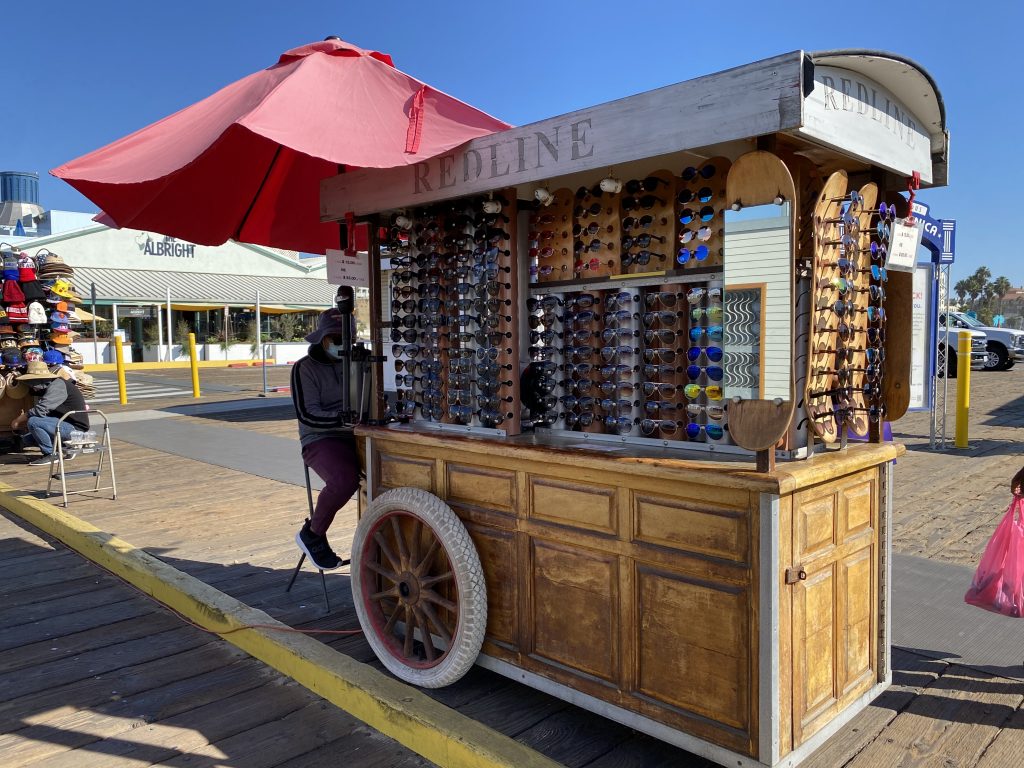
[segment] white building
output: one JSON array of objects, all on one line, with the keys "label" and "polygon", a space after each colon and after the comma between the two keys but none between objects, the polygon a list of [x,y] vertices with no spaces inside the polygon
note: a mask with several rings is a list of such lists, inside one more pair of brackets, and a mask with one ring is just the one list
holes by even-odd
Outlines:
[{"label": "white building", "polygon": [[203,246],[152,233],[133,230],[117,230],[95,223],[85,227],[44,237],[7,237],[6,241],[32,255],[47,250],[57,254],[75,270],[74,284],[85,308],[124,331],[132,344],[132,360],[158,360],[157,346],[165,342],[169,316],[172,335],[180,335],[186,324],[201,344],[223,344],[235,341],[251,342],[257,299],[260,304],[262,333],[269,339],[279,336],[282,324],[277,318],[285,314],[298,315],[292,326],[297,335],[310,326],[319,312],[333,305],[335,288],[327,283],[324,257],[301,259],[297,253],[232,242],[216,247]]}]

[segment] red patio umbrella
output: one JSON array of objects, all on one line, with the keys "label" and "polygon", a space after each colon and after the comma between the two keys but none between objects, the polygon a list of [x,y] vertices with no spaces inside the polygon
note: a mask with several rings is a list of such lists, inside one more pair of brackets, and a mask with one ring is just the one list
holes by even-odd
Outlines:
[{"label": "red patio umbrella", "polygon": [[472,139],[510,126],[397,70],[387,54],[365,51],[335,38],[286,51],[275,65],[233,83],[205,99],[117,141],[50,171],[70,184],[103,209],[106,223],[156,232],[205,245],[219,245],[228,239],[314,253],[339,246],[339,227],[319,222],[319,182],[346,167],[396,167],[429,158]]}]

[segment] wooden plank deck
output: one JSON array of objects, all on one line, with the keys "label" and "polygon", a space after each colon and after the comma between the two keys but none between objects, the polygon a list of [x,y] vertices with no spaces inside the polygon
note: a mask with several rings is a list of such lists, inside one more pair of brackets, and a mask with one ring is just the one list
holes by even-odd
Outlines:
[{"label": "wooden plank deck", "polygon": [[[306,513],[305,488],[121,442],[114,441],[120,491],[118,500],[78,498],[71,504],[71,513],[150,552],[176,567],[296,628],[357,629],[346,574],[337,572],[327,575],[333,612],[325,617],[319,579],[311,569],[301,573],[291,594],[283,591],[298,555],[293,538]],[[1019,683],[896,649],[894,653],[895,685],[828,742],[805,765],[821,767],[938,764],[988,767],[1018,764],[1024,754],[1024,713]],[[630,766],[710,765],[701,759],[477,667],[459,684],[427,694],[567,765],[606,768]],[[43,630],[79,636],[75,642],[89,644],[91,631],[103,636],[100,626],[123,627],[127,654],[133,642],[148,646],[151,636],[140,634],[156,610],[131,596],[111,601],[110,585],[70,565],[65,578],[53,579],[34,569],[14,610],[34,611]],[[281,407],[175,418],[182,422],[218,423],[243,439],[249,429],[289,439],[299,451],[294,421],[287,400]],[[0,577],[25,563],[60,557],[22,541],[0,542]],[[3,469],[4,481],[28,491],[45,488],[45,469],[9,463]],[[381,669],[363,637],[356,635],[326,638],[329,646]],[[346,551],[357,519],[354,502],[343,510],[330,533],[336,550]],[[9,613],[6,593],[0,608],[0,653],[28,642],[23,623],[8,629],[3,622]],[[407,765],[406,756],[386,758],[371,754],[345,760],[352,765]],[[896,472],[924,476],[930,469],[930,457],[910,456]],[[163,624],[151,641],[166,649],[188,634]],[[325,765],[327,758],[277,755],[270,765]],[[89,612],[109,610],[118,605],[106,624],[92,625]],[[26,652],[25,660],[47,658],[42,645]],[[41,597],[65,615],[35,607]],[[207,642],[187,652],[212,654]],[[921,484],[904,484],[905,492],[920,493]],[[201,694],[190,711],[206,705]],[[198,745],[188,748],[208,758]],[[157,664],[159,659],[132,664]]]},{"label": "wooden plank deck", "polygon": [[0,765],[87,768],[154,765],[309,766],[335,764],[346,755],[365,765],[428,766],[426,761],[214,635],[189,626],[182,619],[63,546],[29,530],[21,521],[4,513],[0,520],[0,731]]}]

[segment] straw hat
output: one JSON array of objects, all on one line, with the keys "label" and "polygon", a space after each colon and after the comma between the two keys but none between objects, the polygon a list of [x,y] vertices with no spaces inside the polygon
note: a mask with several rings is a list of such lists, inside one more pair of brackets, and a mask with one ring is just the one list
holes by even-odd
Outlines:
[{"label": "straw hat", "polygon": [[6,376],[6,396],[15,399],[22,399],[29,394],[29,390],[27,384],[20,382],[16,373],[11,372]]},{"label": "straw hat", "polygon": [[18,376],[17,380],[19,383],[28,381],[49,380],[57,378],[57,374],[52,373],[47,365],[41,360],[33,360],[26,363],[26,372]]}]

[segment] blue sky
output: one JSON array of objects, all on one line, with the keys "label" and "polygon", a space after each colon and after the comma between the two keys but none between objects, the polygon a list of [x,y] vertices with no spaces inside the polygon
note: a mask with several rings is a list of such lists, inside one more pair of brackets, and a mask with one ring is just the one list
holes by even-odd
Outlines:
[{"label": "blue sky", "polygon": [[281,51],[333,34],[360,46],[391,52],[399,68],[511,123],[521,124],[797,49],[870,48],[894,51],[918,61],[934,76],[945,99],[951,135],[951,186],[922,194],[936,217],[958,220],[956,280],[982,265],[1024,286],[1024,259],[1011,222],[1021,220],[1013,188],[1024,176],[1018,133],[1024,118],[1020,88],[1020,31],[1024,24],[1024,2],[839,3],[691,2],[520,2],[511,5],[479,2],[353,2],[236,0],[176,0],[171,4],[120,0],[59,0],[5,15],[4,100],[7,110],[0,133],[0,168],[40,172],[42,204],[52,209],[93,210],[92,204],[46,171],[184,107],[256,69],[272,65]]}]

